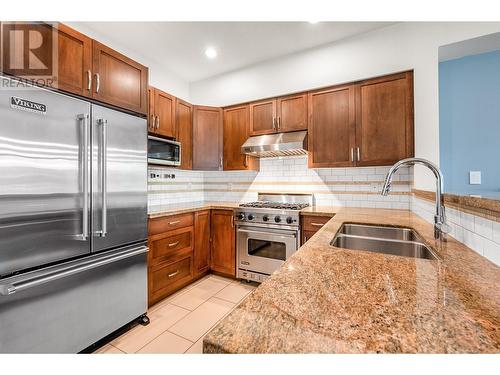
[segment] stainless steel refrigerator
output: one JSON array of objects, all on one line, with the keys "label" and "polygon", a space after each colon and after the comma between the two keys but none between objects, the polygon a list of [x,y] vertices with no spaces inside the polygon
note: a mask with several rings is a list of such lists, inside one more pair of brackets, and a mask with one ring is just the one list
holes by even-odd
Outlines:
[{"label": "stainless steel refrigerator", "polygon": [[1,77],[0,97],[0,353],[74,353],[82,350],[126,324],[144,315],[147,308],[147,127],[145,119],[51,91],[27,86],[13,79]]}]

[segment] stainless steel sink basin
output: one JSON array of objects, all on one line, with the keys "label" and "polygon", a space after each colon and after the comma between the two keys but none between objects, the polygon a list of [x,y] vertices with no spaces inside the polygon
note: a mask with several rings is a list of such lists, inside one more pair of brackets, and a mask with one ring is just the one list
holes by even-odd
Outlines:
[{"label": "stainless steel sink basin", "polygon": [[424,244],[420,236],[416,232],[409,228],[385,227],[372,225],[350,224],[344,224],[339,230],[331,243],[331,246],[354,250],[361,250],[392,255],[409,257],[432,260],[437,260],[438,258],[428,246]]},{"label": "stainless steel sink basin", "polygon": [[339,233],[350,235],[368,237],[372,237],[384,239],[391,239],[396,240],[407,241],[424,242],[421,238],[413,229],[407,228],[398,227],[378,226],[374,225],[352,224],[344,224],[339,231]]}]

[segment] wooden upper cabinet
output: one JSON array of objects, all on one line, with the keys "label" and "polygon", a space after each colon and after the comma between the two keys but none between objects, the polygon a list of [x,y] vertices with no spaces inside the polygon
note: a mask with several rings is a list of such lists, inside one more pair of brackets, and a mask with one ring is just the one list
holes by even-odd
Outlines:
[{"label": "wooden upper cabinet", "polygon": [[282,132],[296,131],[303,130],[307,130],[307,120],[308,107],[307,109],[308,96],[306,92],[301,94],[293,95],[277,99],[277,118],[276,123],[277,131]]},{"label": "wooden upper cabinet", "polygon": [[247,139],[249,135],[249,106],[245,105],[223,109],[223,158],[224,170],[258,170],[259,166],[259,160],[241,153],[241,147]]},{"label": "wooden upper cabinet", "polygon": [[315,168],[328,167],[346,167],[355,165],[353,152],[355,147],[355,88],[351,85],[346,85],[309,93],[309,120],[308,129],[309,157],[308,159],[309,167]]},{"label": "wooden upper cabinet", "polygon": [[[43,56],[51,54],[57,58],[57,64],[52,65],[58,69],[52,72],[55,78],[52,87],[81,96],[92,97],[92,39],[77,31],[63,24],[58,23],[54,24],[40,22],[38,23],[29,23],[17,22],[8,24],[15,29],[24,30],[26,26],[40,33],[36,33],[24,32],[22,41],[30,43],[27,45],[33,45],[37,42],[34,40],[24,41],[26,35],[31,39],[40,35],[44,38],[51,39],[52,44],[43,44],[36,52],[36,56]],[[4,59],[3,64],[5,72],[14,75],[23,76],[24,72],[21,68],[30,57],[27,55],[23,45],[20,43],[12,45],[9,50],[4,51]],[[57,49],[51,50],[57,42]],[[12,56],[9,51],[16,51]],[[4,37],[10,37],[6,33]],[[11,40],[15,42],[16,38]],[[4,39],[4,45],[7,45]]]},{"label": "wooden upper cabinet", "polygon": [[148,105],[147,94],[148,68],[140,64],[104,45],[94,40],[93,43],[93,73],[95,78],[92,97],[97,100],[101,101],[136,112],[147,114]]},{"label": "wooden upper cabinet", "polygon": [[195,276],[199,275],[210,270],[211,238],[211,231],[210,218],[211,214],[210,210],[196,211],[194,217],[194,270]]},{"label": "wooden upper cabinet", "polygon": [[223,150],[222,143],[222,109],[216,107],[194,106],[193,117],[193,169],[202,170],[222,170],[223,165],[222,160],[222,154]]},{"label": "wooden upper cabinet", "polygon": [[250,114],[250,135],[257,135],[270,134],[278,132],[286,132],[303,130],[307,130],[308,97],[307,93],[301,93],[257,102],[249,104]]},{"label": "wooden upper cabinet", "polygon": [[154,93],[154,111],[156,118],[156,127],[154,131],[156,134],[172,138],[176,138],[175,120],[176,116],[175,97],[165,92],[155,88]]},{"label": "wooden upper cabinet", "polygon": [[57,86],[61,90],[88,97],[92,97],[92,40],[88,37],[78,32],[63,24],[58,24],[58,63]]},{"label": "wooden upper cabinet", "polygon": [[413,72],[406,72],[364,81],[356,86],[357,93],[356,97],[357,101],[356,105],[357,111],[356,120],[357,166],[390,165],[400,160],[414,155],[413,102]]},{"label": "wooden upper cabinet", "polygon": [[181,143],[181,169],[192,169],[192,160],[193,144],[192,140],[193,136],[193,106],[186,102],[176,98],[176,122],[175,120],[177,135],[177,141]]},{"label": "wooden upper cabinet", "polygon": [[276,132],[276,101],[277,100],[273,99],[263,101],[251,103],[249,106],[250,118],[249,116],[250,126],[250,135],[257,135],[270,134]]},{"label": "wooden upper cabinet", "polygon": [[236,267],[235,244],[234,214],[232,210],[212,210],[211,215],[211,235],[212,239],[211,244],[211,270],[232,276],[235,276]]}]

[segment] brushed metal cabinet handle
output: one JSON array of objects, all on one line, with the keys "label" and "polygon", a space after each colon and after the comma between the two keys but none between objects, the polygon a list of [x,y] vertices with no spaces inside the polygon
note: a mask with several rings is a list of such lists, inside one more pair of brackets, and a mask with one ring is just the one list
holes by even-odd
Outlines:
[{"label": "brushed metal cabinet handle", "polygon": [[100,87],[100,77],[99,73],[97,73],[95,74],[96,82],[96,93],[99,93]]},{"label": "brushed metal cabinet handle", "polygon": [[273,117],[272,124],[272,129],[275,130],[276,130],[276,119],[277,118]]},{"label": "brushed metal cabinet handle", "polygon": [[317,223],[311,222],[310,224],[313,226],[318,226],[321,227],[325,225],[322,223]]},{"label": "brushed metal cabinet handle", "polygon": [[176,220],[176,221],[169,222],[169,225],[174,225],[180,223],[180,220]]},{"label": "brushed metal cabinet handle", "polygon": [[157,129],[161,128],[160,127],[160,118],[157,114],[156,118],[157,116]]},{"label": "brushed metal cabinet handle", "polygon": [[354,148],[351,148],[351,161],[354,162],[355,161],[354,158]]},{"label": "brushed metal cabinet handle", "polygon": [[149,128],[154,130],[155,128],[155,116],[153,113],[151,116],[151,120],[149,124]]},{"label": "brushed metal cabinet handle", "polygon": [[360,154],[360,149],[361,148],[357,147],[357,161],[361,161]]},{"label": "brushed metal cabinet handle", "polygon": [[168,275],[168,279],[169,278],[176,276],[178,273],[179,275],[179,270],[176,270],[176,271]]},{"label": "brushed metal cabinet handle", "polygon": [[181,241],[176,241],[176,242],[168,244],[169,247],[173,247],[179,244],[180,242]]},{"label": "brushed metal cabinet handle", "polygon": [[245,154],[244,159],[244,167],[247,168],[248,166],[248,155]]},{"label": "brushed metal cabinet handle", "polygon": [[281,127],[281,118],[282,117],[278,116],[277,121],[277,125],[278,131]]},{"label": "brushed metal cabinet handle", "polygon": [[92,82],[92,74],[90,70],[87,70],[87,76],[88,84],[87,89],[90,93],[91,90]]}]

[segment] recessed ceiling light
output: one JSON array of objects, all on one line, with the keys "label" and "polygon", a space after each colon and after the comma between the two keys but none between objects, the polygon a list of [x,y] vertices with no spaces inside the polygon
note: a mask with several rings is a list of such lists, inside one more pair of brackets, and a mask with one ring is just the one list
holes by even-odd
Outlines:
[{"label": "recessed ceiling light", "polygon": [[209,47],[205,49],[205,54],[209,59],[213,59],[217,57],[217,52],[214,47]]},{"label": "recessed ceiling light", "polygon": [[308,23],[312,24],[316,24],[320,21],[308,21]]}]

